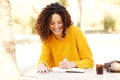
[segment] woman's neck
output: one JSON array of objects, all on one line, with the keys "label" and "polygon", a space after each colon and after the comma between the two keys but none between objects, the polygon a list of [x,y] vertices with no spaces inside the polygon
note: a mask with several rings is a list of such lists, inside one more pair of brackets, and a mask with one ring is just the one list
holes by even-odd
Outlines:
[{"label": "woman's neck", "polygon": [[55,35],[56,39],[59,40],[63,40],[63,39],[62,35]]}]

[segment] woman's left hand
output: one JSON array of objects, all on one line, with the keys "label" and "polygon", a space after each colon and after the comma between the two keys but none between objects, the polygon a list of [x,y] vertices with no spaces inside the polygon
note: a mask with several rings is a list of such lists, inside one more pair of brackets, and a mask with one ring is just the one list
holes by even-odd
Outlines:
[{"label": "woman's left hand", "polygon": [[59,63],[59,65],[62,69],[66,69],[76,67],[78,66],[74,63],[76,62],[72,62],[68,61],[65,57],[65,59]]}]

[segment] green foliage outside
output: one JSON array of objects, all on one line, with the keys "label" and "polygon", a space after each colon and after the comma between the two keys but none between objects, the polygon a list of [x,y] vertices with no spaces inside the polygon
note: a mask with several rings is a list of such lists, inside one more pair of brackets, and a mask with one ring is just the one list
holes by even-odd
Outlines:
[{"label": "green foliage outside", "polygon": [[32,29],[32,32],[31,33],[33,34],[37,33],[35,31],[35,27],[37,19],[31,16],[30,19],[29,24]]},{"label": "green foliage outside", "polygon": [[64,6],[67,7],[68,5],[67,1],[69,0],[56,0]]},{"label": "green foliage outside", "polygon": [[[32,10],[34,14],[29,16],[24,17],[22,16],[14,16],[13,18],[13,22],[14,20],[15,24],[19,24],[22,28],[22,33],[29,34],[35,34],[36,32],[35,31],[35,27],[37,19],[38,18],[34,17],[38,15],[39,13],[37,9],[33,8],[32,9]],[[34,15],[35,15],[35,16],[34,16]]]},{"label": "green foliage outside", "polygon": [[115,21],[111,15],[105,15],[104,17],[103,26],[104,24],[104,29],[105,31],[109,31],[110,28],[113,32],[115,29]]}]

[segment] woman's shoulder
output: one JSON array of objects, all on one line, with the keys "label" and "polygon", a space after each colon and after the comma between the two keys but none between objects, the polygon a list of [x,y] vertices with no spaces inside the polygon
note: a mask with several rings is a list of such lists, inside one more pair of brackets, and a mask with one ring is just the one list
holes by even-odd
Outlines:
[{"label": "woman's shoulder", "polygon": [[76,32],[77,31],[81,31],[80,27],[73,25],[72,25],[69,27],[69,31],[72,31]]}]

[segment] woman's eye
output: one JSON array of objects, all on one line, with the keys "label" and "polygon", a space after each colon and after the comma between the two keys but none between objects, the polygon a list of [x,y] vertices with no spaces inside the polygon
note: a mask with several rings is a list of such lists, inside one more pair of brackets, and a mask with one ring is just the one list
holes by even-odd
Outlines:
[{"label": "woman's eye", "polygon": [[62,21],[57,21],[59,22],[50,22],[50,25],[58,24],[62,24]]},{"label": "woman's eye", "polygon": [[62,24],[62,21],[59,21],[58,24]]},{"label": "woman's eye", "polygon": [[51,21],[50,25],[54,25],[53,21],[52,23]]}]

